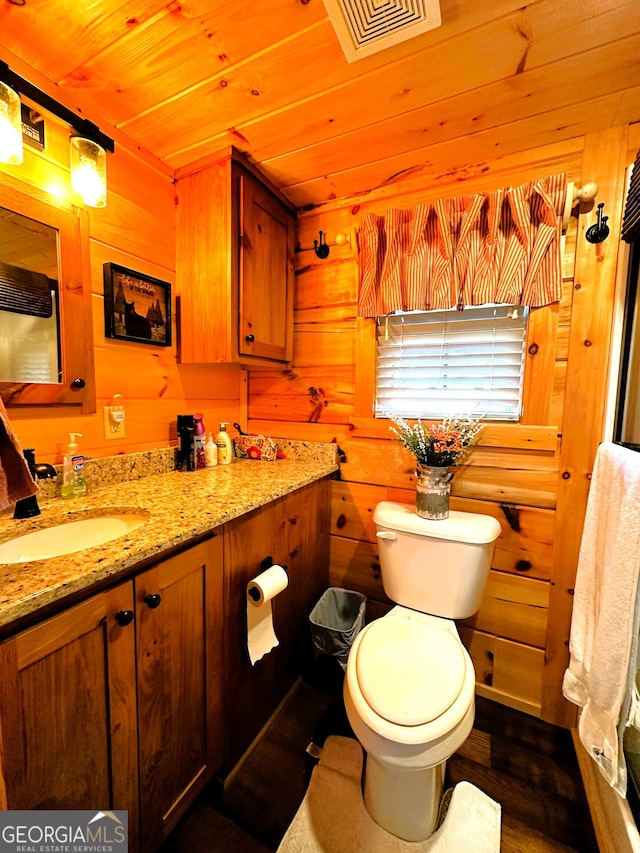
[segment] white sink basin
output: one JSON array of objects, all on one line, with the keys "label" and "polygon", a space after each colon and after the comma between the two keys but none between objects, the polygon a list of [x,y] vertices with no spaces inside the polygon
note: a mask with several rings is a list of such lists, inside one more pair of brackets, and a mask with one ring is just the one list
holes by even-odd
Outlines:
[{"label": "white sink basin", "polygon": [[13,539],[0,545],[0,563],[4,564],[29,562],[66,555],[105,543],[129,533],[148,521],[148,515],[130,512],[66,522],[55,526],[40,529]]}]

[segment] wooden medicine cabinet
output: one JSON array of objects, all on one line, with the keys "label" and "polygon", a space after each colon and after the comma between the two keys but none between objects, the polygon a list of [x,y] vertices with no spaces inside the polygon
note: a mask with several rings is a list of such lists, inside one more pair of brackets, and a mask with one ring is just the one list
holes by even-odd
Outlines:
[{"label": "wooden medicine cabinet", "polygon": [[292,350],[295,211],[244,159],[234,148],[228,154],[198,170],[185,168],[176,174],[177,192],[176,275],[179,295],[180,362],[185,363],[238,363],[248,366],[281,368],[292,359]]},{"label": "wooden medicine cabinet", "polygon": [[[0,288],[5,288],[5,305],[13,310],[3,310],[0,319],[0,348],[3,357],[0,367],[0,395],[6,406],[59,405],[73,404],[81,406],[83,414],[96,411],[88,232],[88,218],[85,211],[71,206],[58,206],[45,200],[37,189],[27,194],[3,182],[0,198],[0,263],[7,279],[34,280],[48,276],[51,286],[52,315],[45,319],[14,310],[23,299],[12,299],[9,284],[0,282]],[[25,295],[22,308],[28,309],[32,297]]]}]

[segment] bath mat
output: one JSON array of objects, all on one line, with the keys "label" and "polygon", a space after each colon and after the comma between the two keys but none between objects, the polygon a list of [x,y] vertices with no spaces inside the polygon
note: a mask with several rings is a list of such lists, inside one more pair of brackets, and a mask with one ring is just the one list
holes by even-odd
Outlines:
[{"label": "bath mat", "polygon": [[228,818],[207,804],[201,802],[192,812],[188,820],[174,831],[163,847],[164,853],[190,853],[195,850],[208,850],[212,853],[270,853],[270,849],[252,837]]},{"label": "bath mat", "polygon": [[375,823],[367,813],[362,796],[360,783],[363,760],[362,748],[356,740],[332,735],[325,743],[319,763],[314,770],[304,799],[276,853],[409,853],[459,853],[466,850],[475,853],[500,853],[501,806],[468,782],[459,782],[453,791],[443,823],[430,838],[422,842],[406,842],[391,835]]}]

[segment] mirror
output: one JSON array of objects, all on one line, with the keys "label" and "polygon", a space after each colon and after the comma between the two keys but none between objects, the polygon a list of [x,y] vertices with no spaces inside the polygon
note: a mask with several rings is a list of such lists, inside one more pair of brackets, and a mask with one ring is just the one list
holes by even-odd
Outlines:
[{"label": "mirror", "polygon": [[95,412],[95,398],[88,235],[88,219],[86,211],[70,206],[58,206],[43,198],[44,194],[35,189],[27,194],[4,183],[6,176],[0,175],[1,198],[0,215],[0,277],[4,283],[0,283],[0,394],[6,406],[50,404],[80,404],[84,413]]},{"label": "mirror", "polygon": [[[58,383],[62,380],[58,302],[58,235],[56,229],[0,206],[0,382]],[[48,297],[48,305],[41,306],[38,300],[30,300],[29,296],[37,286],[44,288],[44,298]],[[33,309],[29,301],[36,303]]]}]

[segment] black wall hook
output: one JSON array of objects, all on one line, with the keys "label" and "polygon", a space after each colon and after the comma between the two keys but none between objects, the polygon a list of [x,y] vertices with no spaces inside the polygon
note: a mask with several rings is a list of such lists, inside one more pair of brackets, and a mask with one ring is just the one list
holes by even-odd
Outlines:
[{"label": "black wall hook", "polygon": [[327,245],[326,240],[323,244],[323,233],[321,230],[319,233],[319,241],[314,239],[314,249],[316,256],[320,259],[326,259],[329,255],[330,251],[330,247]]},{"label": "black wall hook", "polygon": [[606,223],[607,223],[608,217],[602,215],[602,210],[604,206],[604,203],[598,203],[598,219],[597,223],[589,227],[586,231],[585,236],[587,241],[593,244],[599,243],[605,240],[609,236],[610,230]]}]

